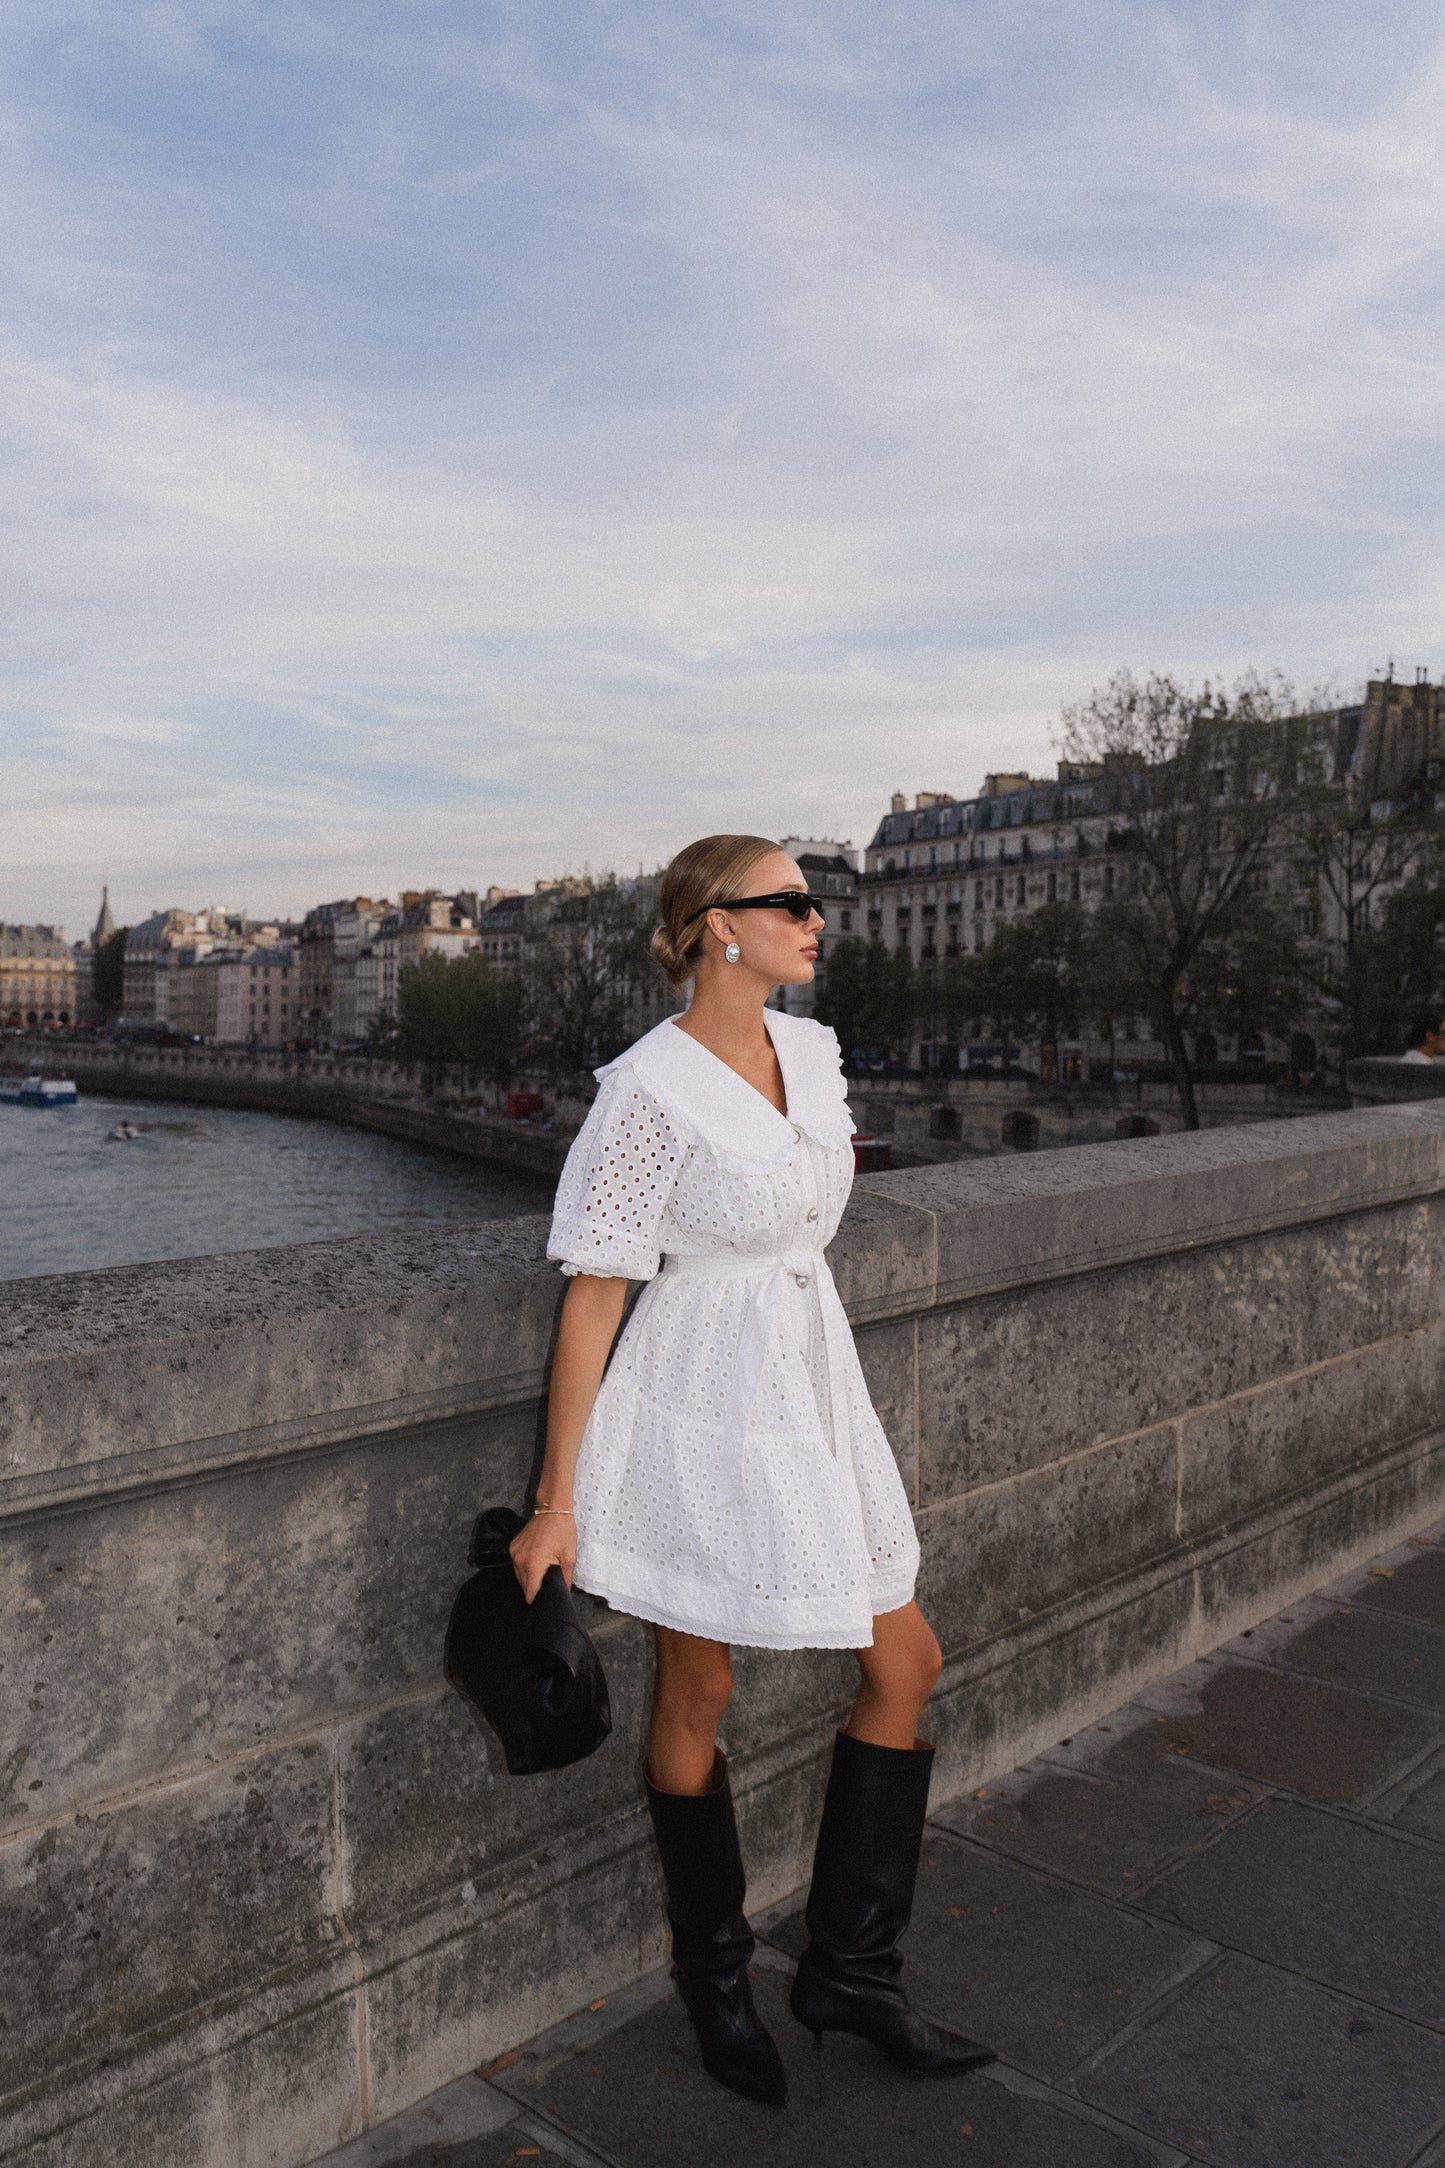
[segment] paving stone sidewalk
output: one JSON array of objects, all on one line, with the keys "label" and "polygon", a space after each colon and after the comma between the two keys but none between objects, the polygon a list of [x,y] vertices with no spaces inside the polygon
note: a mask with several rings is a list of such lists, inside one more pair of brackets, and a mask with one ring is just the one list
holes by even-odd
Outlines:
[{"label": "paving stone sidewalk", "polygon": [[878,2168],[1445,2168],[1445,1521],[1196,1663],[972,1799],[940,1810],[930,1825],[907,1952],[909,1988],[921,2008],[996,2045],[1001,2061],[971,2078],[910,2083],[862,2044],[830,2036],[819,2054],[785,2010],[788,1975],[801,1938],[800,1897],[763,1922],[756,1987],[788,2063],[792,2101],[782,2114],[736,2100],[699,2071],[684,2014],[660,1973],[529,2043],[503,2071],[465,2079],[331,2156],[317,2168],[681,2167],[742,2161],[760,2168]]}]

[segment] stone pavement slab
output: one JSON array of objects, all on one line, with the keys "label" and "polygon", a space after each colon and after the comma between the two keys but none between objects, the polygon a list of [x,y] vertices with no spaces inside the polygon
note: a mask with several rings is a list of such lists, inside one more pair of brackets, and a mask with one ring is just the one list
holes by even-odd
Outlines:
[{"label": "stone pavement slab", "polygon": [[[1440,1719],[1262,1665],[1204,1661],[1170,1682],[1176,1702],[1197,1696],[1196,1709],[1179,1708],[1164,1747],[1224,1771],[1255,1778],[1314,1799],[1345,1804],[1369,1795],[1420,1756],[1441,1731]],[[1168,1689],[1154,1689],[1140,1700],[1150,1705]]]},{"label": "stone pavement slab", "polygon": [[1445,1844],[1445,1754],[1431,1757],[1405,1780],[1371,1805],[1373,1817]]},{"label": "stone pavement slab", "polygon": [[1415,1557],[1404,1556],[1404,1547],[1334,1586],[1348,1591],[1347,1599],[1387,1612],[1411,1617],[1445,1628],[1445,1552],[1437,1548],[1425,1548],[1423,1540]]},{"label": "stone pavement slab", "polygon": [[1230,1956],[1167,2002],[1135,2035],[1105,2057],[1078,2082],[1083,2097],[1166,2138],[1216,2168],[1406,2168],[1445,2115],[1445,2039],[1250,1958]]},{"label": "stone pavement slab", "polygon": [[1150,1886],[1144,1904],[1202,1936],[1352,1993],[1418,2021],[1445,2028],[1445,1854],[1409,1838],[1291,1800],[1274,1799],[1222,1834],[1218,1842]]},{"label": "stone pavement slab", "polygon": [[987,1787],[985,1799],[943,1807],[936,1819],[944,1827],[1062,1877],[1114,1896],[1129,1895],[1162,1866],[1198,1845],[1213,1830],[1218,1814],[1236,1811],[1260,1795],[1259,1788],[1223,1783],[1219,1775],[1165,1752],[1149,1738],[1147,1726],[1103,1757],[1076,1771],[1042,1759]]},{"label": "stone pavement slab", "polygon": [[1445,1631],[1411,1618],[1384,1613],[1367,1605],[1329,1601],[1296,1607],[1297,1618],[1308,1621],[1299,1631],[1282,1624],[1269,1639],[1257,1632],[1248,1649],[1252,1659],[1310,1675],[1328,1684],[1408,1704],[1437,1713],[1445,1712]]}]

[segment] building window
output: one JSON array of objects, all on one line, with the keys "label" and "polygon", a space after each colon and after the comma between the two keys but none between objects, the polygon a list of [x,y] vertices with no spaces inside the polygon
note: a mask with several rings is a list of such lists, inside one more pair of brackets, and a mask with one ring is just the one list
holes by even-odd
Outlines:
[{"label": "building window", "polygon": [[975,881],[974,903],[975,909],[982,909],[984,905],[984,884],[982,880]]},{"label": "building window", "polygon": [[852,921],[852,915],[851,911],[846,910],[841,913],[840,922],[842,932],[846,934],[851,931]]},{"label": "building window", "polygon": [[1046,890],[1048,902],[1052,903],[1057,901],[1057,874],[1051,870],[1047,876]]},{"label": "building window", "polygon": [[1003,908],[1005,904],[1005,881],[1003,876],[997,876],[995,883],[995,908]]},{"label": "building window", "polygon": [[1021,874],[1016,877],[1016,902],[1019,907],[1023,907],[1026,901],[1026,877]]},{"label": "building window", "polygon": [[1070,876],[1070,901],[1079,901],[1081,893],[1081,881],[1079,871],[1073,870]]},{"label": "building window", "polygon": [[1106,900],[1112,900],[1114,893],[1114,869],[1111,865],[1104,868],[1103,881],[1103,893]]}]

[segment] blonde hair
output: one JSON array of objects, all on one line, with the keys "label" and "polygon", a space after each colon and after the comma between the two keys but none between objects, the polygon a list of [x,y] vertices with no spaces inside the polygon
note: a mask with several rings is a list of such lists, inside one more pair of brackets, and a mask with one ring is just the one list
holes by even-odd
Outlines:
[{"label": "blonde hair", "polygon": [[693,975],[703,947],[706,909],[740,892],[753,865],[780,846],[761,836],[722,834],[697,839],[675,855],[662,876],[659,898],[661,921],[651,937],[651,950],[670,984],[680,985]]}]

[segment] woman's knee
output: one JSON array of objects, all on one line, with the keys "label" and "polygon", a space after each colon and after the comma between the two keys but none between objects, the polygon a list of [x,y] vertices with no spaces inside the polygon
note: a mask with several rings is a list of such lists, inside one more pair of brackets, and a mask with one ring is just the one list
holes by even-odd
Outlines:
[{"label": "woman's knee", "polygon": [[654,1703],[672,1720],[696,1727],[716,1726],[727,1709],[732,1691],[732,1672],[727,1647],[669,1633],[665,1642],[659,1633]]},{"label": "woman's knee", "polygon": [[942,1654],[936,1638],[921,1615],[910,1621],[906,1630],[876,1633],[873,1648],[859,1652],[860,1669],[872,1689],[892,1699],[913,1700],[921,1704],[935,1687],[942,1670]]}]

